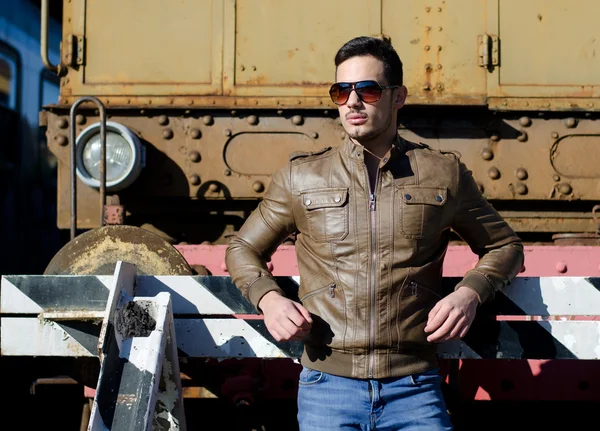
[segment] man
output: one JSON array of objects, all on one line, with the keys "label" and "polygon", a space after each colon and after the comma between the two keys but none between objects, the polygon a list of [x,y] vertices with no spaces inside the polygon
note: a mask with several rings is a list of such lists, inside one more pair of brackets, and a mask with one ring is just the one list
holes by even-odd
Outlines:
[{"label": "man", "polygon": [[[226,264],[234,282],[264,316],[266,326],[277,341],[299,339],[304,341],[298,398],[298,418],[301,430],[452,430],[440,387],[441,381],[436,362],[436,343],[465,336],[480,304],[493,298],[494,291],[507,285],[523,266],[522,242],[481,194],[468,169],[454,154],[444,153],[401,139],[397,133],[397,115],[408,94],[402,83],[402,63],[390,44],[375,38],[358,37],[344,44],[335,56],[336,82],[329,91],[349,139],[338,148],[292,155],[290,163],[274,175],[267,194],[228,246]],[[283,240],[297,231],[296,249],[300,275],[299,303],[286,298],[269,272],[265,263]],[[452,293],[441,296],[441,272],[451,229],[458,233],[481,258],[474,270],[468,271]]]}]

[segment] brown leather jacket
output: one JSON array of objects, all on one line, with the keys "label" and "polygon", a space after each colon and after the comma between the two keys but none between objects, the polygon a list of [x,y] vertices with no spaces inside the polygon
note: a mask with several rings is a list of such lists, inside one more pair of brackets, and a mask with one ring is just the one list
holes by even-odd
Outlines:
[{"label": "brown leather jacket", "polygon": [[476,290],[482,303],[491,299],[496,289],[502,289],[516,276],[523,264],[523,248],[520,239],[481,194],[469,170],[454,154],[441,152],[400,139],[380,163],[375,194],[371,194],[362,147],[348,140],[337,148],[291,156],[291,162],[272,176],[272,182],[262,201],[230,243],[226,255],[227,268],[235,284],[256,307],[263,295],[272,290],[283,293],[267,269],[266,262],[282,241],[292,233],[297,232],[296,250],[300,276],[299,298],[313,316],[313,326],[307,339],[301,361],[304,366],[333,374],[358,378],[383,378],[423,372],[437,365],[436,345],[427,341],[424,330],[430,310],[441,297],[441,273],[451,228],[460,235],[480,258],[475,268],[467,272],[457,287],[464,285]]}]

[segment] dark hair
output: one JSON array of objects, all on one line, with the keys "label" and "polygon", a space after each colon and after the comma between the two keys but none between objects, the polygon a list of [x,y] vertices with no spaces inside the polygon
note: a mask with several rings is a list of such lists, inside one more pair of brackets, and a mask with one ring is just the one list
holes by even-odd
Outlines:
[{"label": "dark hair", "polygon": [[373,37],[367,37],[361,36],[350,40],[343,45],[338,51],[334,60],[336,68],[345,61],[353,57],[362,56],[371,56],[383,62],[384,68],[384,73],[389,85],[403,85],[403,70],[402,63],[397,53],[389,42]]}]

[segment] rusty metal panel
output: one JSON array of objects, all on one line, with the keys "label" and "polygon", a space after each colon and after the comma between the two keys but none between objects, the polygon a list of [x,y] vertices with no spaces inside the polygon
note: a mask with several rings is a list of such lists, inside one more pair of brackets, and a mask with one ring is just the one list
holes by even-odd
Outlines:
[{"label": "rusty metal panel", "polygon": [[210,0],[183,0],[172,4],[157,0],[85,0],[84,7],[65,12],[83,14],[85,33],[85,61],[83,67],[69,70],[73,95],[93,94],[100,95],[154,95],[189,94],[220,94],[222,77],[222,40],[223,2]]},{"label": "rusty metal panel", "polygon": [[405,81],[409,91],[408,103],[429,104],[485,104],[486,89],[486,70],[478,65],[477,44],[478,35],[485,33],[485,2],[478,0],[457,0],[450,2],[439,0],[434,0],[427,2],[402,2],[394,0],[383,0],[382,11],[382,32],[391,38],[392,43],[403,61]]},{"label": "rusty metal panel", "polygon": [[[488,23],[490,33],[499,35],[500,64],[489,77],[489,96],[522,98],[520,104],[508,103],[503,106],[527,109],[552,108],[559,109],[579,107],[598,108],[589,104],[595,101],[587,99],[600,97],[600,58],[595,54],[600,47],[600,30],[597,25],[597,19],[600,14],[600,4],[595,0],[583,0],[567,2],[540,0],[523,1],[519,0],[489,0],[488,5]],[[553,103],[550,98],[570,98],[569,103],[565,106],[559,106]],[[526,100],[535,98],[548,98],[539,100]]]},{"label": "rusty metal panel", "polygon": [[334,79],[335,68],[333,60],[336,52],[347,40],[360,35],[379,35],[381,31],[381,1],[336,0],[325,2],[321,0],[307,0],[298,3],[276,0],[262,0],[259,8],[254,0],[236,0],[235,5],[235,52],[234,79],[229,90],[238,95],[278,95],[319,96],[326,95],[328,87]]}]

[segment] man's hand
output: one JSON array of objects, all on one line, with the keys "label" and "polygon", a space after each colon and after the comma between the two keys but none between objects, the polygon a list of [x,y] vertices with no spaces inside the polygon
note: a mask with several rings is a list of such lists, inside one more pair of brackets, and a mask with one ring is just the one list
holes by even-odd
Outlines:
[{"label": "man's hand", "polygon": [[302,340],[308,334],[312,324],[312,319],[309,312],[300,304],[282,296],[277,291],[271,291],[264,295],[258,304],[264,315],[264,320],[267,328],[276,341]]},{"label": "man's hand", "polygon": [[479,300],[477,293],[469,287],[462,286],[439,301],[429,313],[428,320],[426,327],[424,328],[425,332],[433,333],[426,338],[430,342],[441,342],[464,337],[474,320]]}]

